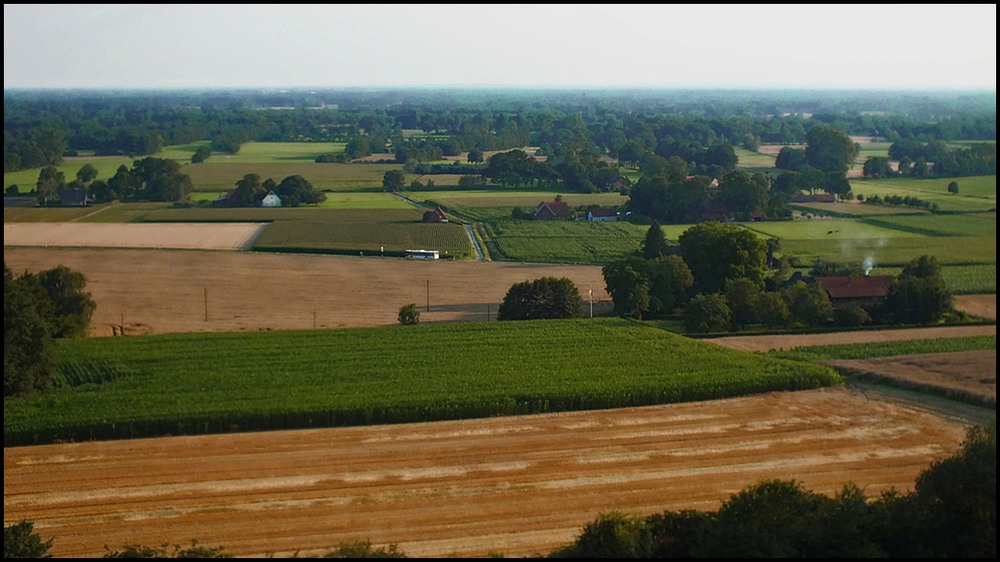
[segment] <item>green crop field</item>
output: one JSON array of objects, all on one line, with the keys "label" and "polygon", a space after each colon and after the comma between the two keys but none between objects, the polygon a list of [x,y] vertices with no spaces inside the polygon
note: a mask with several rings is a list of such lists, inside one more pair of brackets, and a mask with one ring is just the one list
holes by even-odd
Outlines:
[{"label": "green crop field", "polygon": [[464,227],[457,224],[403,223],[381,222],[356,222],[332,221],[314,222],[299,220],[280,220],[270,224],[256,241],[254,249],[266,251],[291,251],[343,253],[378,255],[402,255],[406,249],[437,249],[443,258],[470,258],[473,251]]},{"label": "green crop field", "polygon": [[[484,224],[487,237],[506,260],[551,263],[601,264],[620,259],[639,250],[649,227],[625,222],[550,221],[518,220],[500,220]],[[668,240],[674,241],[690,225],[665,225],[663,230]]]},{"label": "green crop field", "polygon": [[734,147],[734,151],[738,158],[738,167],[743,168],[774,168],[776,159],[776,156],[751,151],[741,147]]},{"label": "green crop field", "polygon": [[513,322],[491,322],[314,331],[264,332],[72,339],[58,341],[55,360],[65,385],[52,393],[4,399],[4,445],[11,446],[67,440],[107,439],[423,421],[633,406],[711,399],[780,390],[798,390],[840,384],[839,374],[824,366],[731,350],[679,336],[649,325],[618,319],[584,319]]},{"label": "green crop field", "polygon": [[[985,294],[996,293],[996,263],[990,264],[962,265],[942,265],[942,276],[949,289],[955,294]],[[883,275],[896,276],[902,271],[902,267],[875,267],[870,274],[877,275]]]},{"label": "green crop field", "polygon": [[879,239],[917,237],[922,235],[893,228],[889,228],[853,219],[814,219],[808,220],[750,223],[744,223],[743,226],[766,237],[778,238],[782,240],[828,240]]},{"label": "green crop field", "polygon": [[924,254],[936,256],[940,263],[955,265],[996,263],[996,237],[961,238],[941,237],[909,237],[901,238],[814,240],[782,239],[780,243],[782,255],[796,257],[802,264],[810,264],[817,259],[831,262],[850,263],[860,263],[867,257],[873,258],[877,264],[901,266],[914,258]]},{"label": "green crop field", "polygon": [[12,207],[10,208],[4,207],[4,222],[65,222],[79,220],[95,212],[95,208],[91,207],[51,207],[47,208],[25,207]]},{"label": "green crop field", "polygon": [[[238,164],[272,164],[297,162],[302,163],[313,163],[319,155],[331,153],[343,153],[346,143],[342,142],[250,142],[242,144],[237,154],[231,155],[216,151],[202,164],[215,163]],[[186,155],[182,157],[188,161],[201,142],[184,147]],[[170,147],[162,153],[170,154],[169,149],[174,147]],[[171,157],[158,154],[157,157]],[[201,164],[193,164],[193,168]]]},{"label": "green crop field", "polygon": [[345,209],[414,209],[412,204],[390,193],[384,192],[327,192],[325,201],[318,206],[322,208]]},{"label": "green crop field", "polygon": [[[304,162],[291,159],[285,162],[255,163],[233,163],[216,161],[214,157],[200,164],[189,164],[182,167],[182,171],[190,177],[197,191],[214,191],[231,189],[247,174],[256,173],[264,180],[270,178],[277,182],[289,176],[300,175],[310,182],[315,189],[340,191],[363,190],[377,191],[382,189],[382,182],[385,172],[389,170],[401,170],[402,164],[343,164]],[[406,174],[406,183],[421,176],[413,174]]]},{"label": "green crop field", "polygon": [[869,217],[862,220],[866,224],[932,236],[970,236],[977,237],[996,236],[996,219],[973,215],[947,215],[937,214],[927,216],[902,215],[875,217]]},{"label": "green crop field", "polygon": [[[894,195],[915,197],[938,205],[941,211],[960,212],[974,212],[995,209],[996,189],[996,175],[949,178],[917,179],[913,178],[893,178],[873,180],[851,180],[852,190],[855,195],[863,195],[867,198],[877,195],[882,197]],[[948,193],[947,186],[952,181],[958,182],[960,191],[957,195]]]},{"label": "green crop field", "polygon": [[810,214],[818,216],[829,216],[846,218],[885,215],[930,215],[929,210],[914,207],[883,205],[861,204],[857,202],[839,202],[835,203],[796,203],[789,205],[792,209],[804,214]]},{"label": "green crop field", "polygon": [[787,351],[773,351],[768,354],[773,356],[815,362],[838,359],[867,359],[890,356],[967,351],[996,350],[996,336],[978,336],[976,337],[880,342],[859,344],[812,346],[802,347]]},{"label": "green crop field", "polygon": [[610,208],[620,208],[628,202],[628,197],[615,193],[587,194],[565,194],[549,191],[534,191],[495,189],[493,190],[468,190],[413,192],[407,193],[412,199],[426,202],[431,205],[439,205],[449,211],[475,221],[493,221],[510,218],[515,207],[519,207],[523,212],[530,213],[543,201],[553,201],[558,195],[573,209],[595,206]]}]

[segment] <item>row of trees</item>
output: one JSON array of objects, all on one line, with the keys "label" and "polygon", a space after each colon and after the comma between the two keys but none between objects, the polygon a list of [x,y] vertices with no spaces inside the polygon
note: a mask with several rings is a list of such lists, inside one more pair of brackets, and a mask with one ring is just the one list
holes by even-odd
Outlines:
[{"label": "row of trees", "polygon": [[796,480],[765,480],[732,495],[716,512],[670,510],[645,517],[617,512],[605,513],[586,526],[572,545],[551,553],[551,558],[884,558],[996,558],[996,430],[995,421],[987,427],[971,427],[958,455],[936,462],[918,476],[914,491],[907,494],[892,490],[870,500],[858,486],[849,483],[832,497],[807,490]]},{"label": "row of trees", "polygon": [[35,273],[26,272],[16,276],[4,262],[4,397],[48,390],[55,386],[55,365],[52,353],[54,339],[85,336],[96,305],[85,288],[86,280],[82,274],[63,266]]},{"label": "row of trees", "polygon": [[540,146],[550,155],[569,139],[629,162],[637,146],[665,157],[677,155],[688,161],[723,163],[730,157],[726,145],[755,149],[759,143],[802,143],[813,124],[827,125],[851,134],[924,141],[967,139],[996,140],[995,94],[953,96],[947,93],[916,97],[888,94],[835,92],[805,96],[792,92],[755,92],[752,97],[739,92],[635,91],[628,92],[434,91],[330,91],[269,92],[251,91],[215,92],[182,91],[109,96],[99,92],[4,92],[5,172],[58,164],[63,155],[79,150],[96,150],[100,154],[153,155],[163,146],[211,139],[213,150],[233,153],[246,141],[345,141],[352,157],[397,150],[408,143],[403,131],[416,129],[437,135],[433,142],[447,155],[472,150],[503,150],[520,146]]}]

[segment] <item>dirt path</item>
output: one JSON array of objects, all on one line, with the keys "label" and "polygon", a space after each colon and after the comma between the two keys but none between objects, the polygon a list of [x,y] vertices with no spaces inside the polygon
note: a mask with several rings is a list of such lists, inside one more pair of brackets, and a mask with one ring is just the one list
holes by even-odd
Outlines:
[{"label": "dirt path", "polygon": [[484,556],[491,552],[514,556],[543,555],[572,541],[583,526],[605,511],[648,514],[670,509],[714,510],[733,493],[765,478],[795,479],[811,490],[831,494],[853,481],[872,496],[890,488],[911,490],[915,477],[933,461],[954,453],[964,435],[966,422],[843,388],[664,406],[421,424],[101,442],[4,449],[4,524],[28,518],[43,537],[54,537],[52,552],[58,557],[101,557],[104,545],[144,544],[223,545],[227,554],[260,557],[322,554],[347,541],[368,540],[377,545],[396,543],[407,555],[419,557]]}]

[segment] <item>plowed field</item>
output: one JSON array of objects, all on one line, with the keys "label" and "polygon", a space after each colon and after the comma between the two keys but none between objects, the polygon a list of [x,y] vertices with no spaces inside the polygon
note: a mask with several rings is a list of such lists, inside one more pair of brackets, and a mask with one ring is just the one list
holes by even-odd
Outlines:
[{"label": "plowed field", "polygon": [[348,541],[368,540],[377,545],[396,543],[407,555],[424,557],[546,554],[572,540],[584,525],[603,512],[650,513],[671,509],[715,510],[730,494],[765,478],[797,479],[808,489],[832,494],[851,480],[873,495],[891,487],[909,491],[916,476],[934,460],[955,453],[964,434],[964,424],[906,405],[841,388],[667,406],[420,424],[70,444],[4,449],[4,523],[28,518],[43,537],[54,537],[52,553],[62,557],[100,557],[105,546],[189,544],[192,538],[236,556],[318,555]]}]

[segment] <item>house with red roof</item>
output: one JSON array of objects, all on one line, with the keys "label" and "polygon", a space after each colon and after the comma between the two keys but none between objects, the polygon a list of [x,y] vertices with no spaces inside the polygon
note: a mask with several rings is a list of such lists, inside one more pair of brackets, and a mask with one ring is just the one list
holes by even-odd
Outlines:
[{"label": "house with red roof", "polygon": [[869,310],[880,307],[886,304],[890,288],[893,284],[894,278],[890,276],[836,276],[834,277],[816,277],[815,280],[829,296],[831,303],[835,308],[844,308],[855,305]]},{"label": "house with red roof", "polygon": [[449,219],[439,205],[434,211],[429,211],[423,214],[423,222],[430,223],[448,223]]},{"label": "house with red roof", "polygon": [[564,201],[542,201],[536,208],[533,214],[533,219],[544,220],[562,220],[569,219],[571,215],[569,205]]}]

